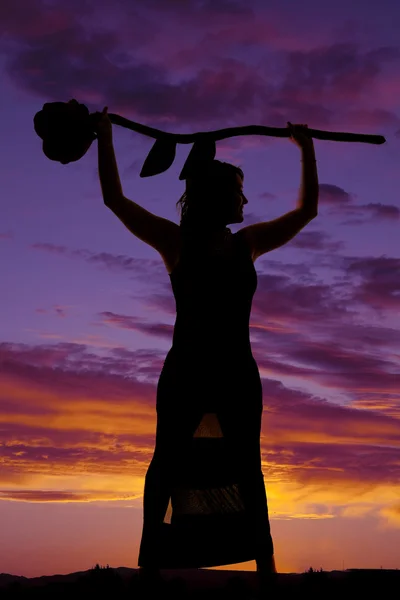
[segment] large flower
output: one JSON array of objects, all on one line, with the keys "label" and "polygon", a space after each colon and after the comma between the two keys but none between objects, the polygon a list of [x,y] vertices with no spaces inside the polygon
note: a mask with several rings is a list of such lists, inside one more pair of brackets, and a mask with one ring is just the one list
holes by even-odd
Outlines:
[{"label": "large flower", "polygon": [[96,121],[98,117],[98,113],[89,114],[88,108],[83,104],[78,103],[74,98],[66,103],[62,102],[45,103],[42,110],[34,115],[34,130],[43,141],[43,152],[49,159],[66,164],[78,160],[84,156],[97,136],[95,132]]}]

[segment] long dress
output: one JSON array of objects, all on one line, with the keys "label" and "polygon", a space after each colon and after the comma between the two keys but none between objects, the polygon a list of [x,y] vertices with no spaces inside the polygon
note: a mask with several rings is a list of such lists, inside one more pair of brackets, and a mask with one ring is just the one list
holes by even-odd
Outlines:
[{"label": "long dress", "polygon": [[176,317],[172,345],[167,355],[158,381],[156,405],[157,419],[155,451],[145,478],[143,524],[138,564],[142,567],[170,569],[210,567],[273,557],[273,545],[270,529],[266,493],[261,465],[260,438],[262,410],[262,385],[257,365],[252,354],[249,335],[249,323],[252,300],[257,287],[257,276],[250,252],[240,232],[232,235],[228,228],[229,235],[222,252],[182,253],[178,264],[169,277],[176,303]]}]

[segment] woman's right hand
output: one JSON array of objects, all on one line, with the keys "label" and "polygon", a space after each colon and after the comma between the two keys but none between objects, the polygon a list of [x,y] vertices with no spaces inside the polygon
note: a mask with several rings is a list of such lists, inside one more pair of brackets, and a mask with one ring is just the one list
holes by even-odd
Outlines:
[{"label": "woman's right hand", "polygon": [[108,107],[106,106],[100,114],[99,112],[99,118],[95,127],[95,131],[97,134],[98,138],[100,137],[104,138],[108,138],[112,136],[112,124],[107,113]]},{"label": "woman's right hand", "polygon": [[292,124],[291,122],[287,122],[287,126],[289,129],[291,134],[289,140],[296,145],[301,149],[313,148],[313,138],[307,135],[308,124]]}]

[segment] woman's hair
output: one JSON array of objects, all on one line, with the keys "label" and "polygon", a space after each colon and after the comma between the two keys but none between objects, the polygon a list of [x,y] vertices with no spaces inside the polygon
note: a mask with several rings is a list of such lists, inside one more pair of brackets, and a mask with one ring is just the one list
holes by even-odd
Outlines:
[{"label": "woman's hair", "polygon": [[212,201],[211,210],[218,214],[219,209],[223,209],[223,199],[226,194],[227,190],[234,182],[235,175],[239,175],[243,179],[244,174],[241,168],[226,162],[222,162],[214,159],[205,165],[200,164],[196,170],[192,170],[189,177],[186,180],[186,188],[184,193],[175,205],[180,207],[180,225],[184,227],[195,227],[210,219],[210,204],[207,200]]}]

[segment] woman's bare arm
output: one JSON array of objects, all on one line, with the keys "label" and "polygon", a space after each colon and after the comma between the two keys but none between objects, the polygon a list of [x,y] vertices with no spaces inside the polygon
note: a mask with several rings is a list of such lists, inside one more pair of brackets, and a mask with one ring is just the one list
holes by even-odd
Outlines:
[{"label": "woman's bare arm", "polygon": [[306,125],[293,125],[289,124],[293,131],[291,139],[301,150],[302,174],[298,200],[296,209],[274,220],[255,224],[244,227],[240,231],[248,243],[254,261],[260,256],[287,243],[292,239],[312,220],[317,217],[318,211],[319,186],[314,147],[312,139],[306,135]]},{"label": "woman's bare arm", "polygon": [[148,244],[158,251],[164,258],[172,256],[178,247],[179,233],[179,226],[175,223],[152,213],[124,196],[119,176],[113,143],[111,123],[106,115],[97,131],[98,135],[98,170],[104,203],[138,239]]},{"label": "woman's bare arm", "polygon": [[119,200],[123,195],[115,154],[112,135],[111,131],[108,133],[102,133],[98,135],[98,170],[101,188],[104,202],[107,206]]}]

